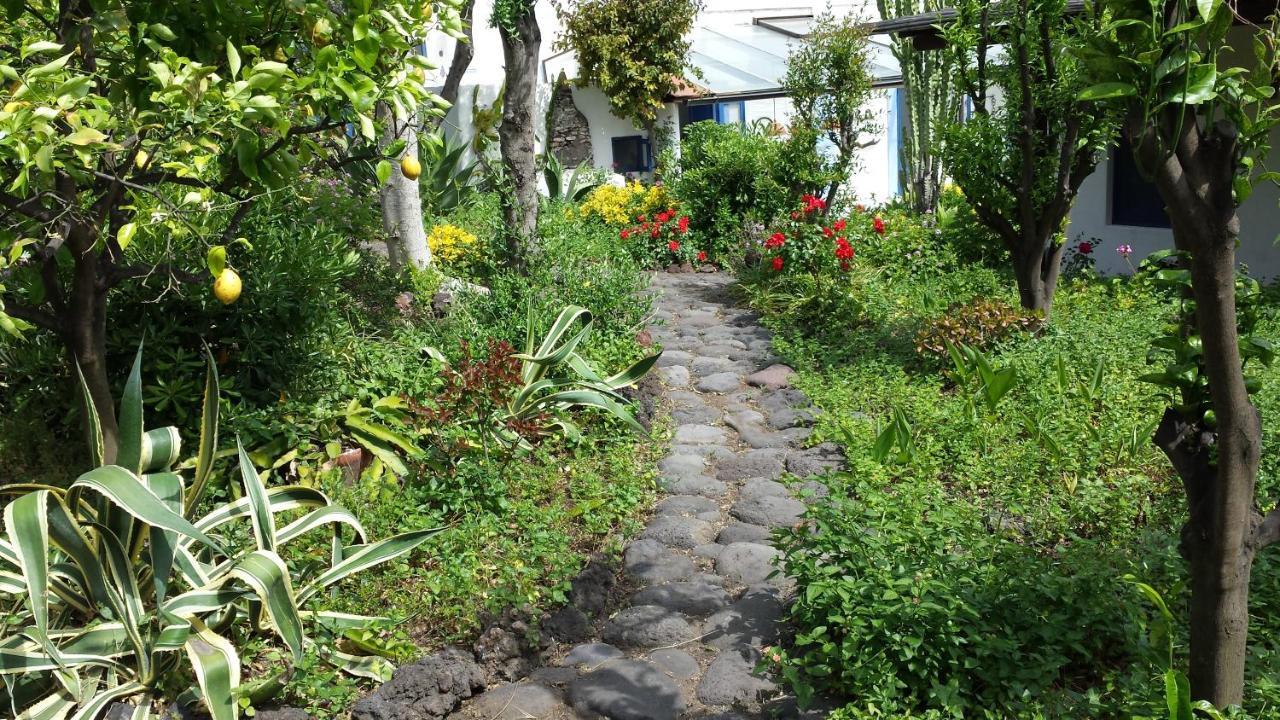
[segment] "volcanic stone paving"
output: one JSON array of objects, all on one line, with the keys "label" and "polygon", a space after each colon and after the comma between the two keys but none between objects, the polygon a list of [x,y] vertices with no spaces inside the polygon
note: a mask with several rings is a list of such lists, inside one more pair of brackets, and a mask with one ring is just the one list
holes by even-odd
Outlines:
[{"label": "volcanic stone paving", "polygon": [[825,488],[816,482],[783,484],[784,475],[804,478],[838,467],[841,455],[834,446],[803,447],[815,416],[805,396],[789,387],[790,369],[778,364],[770,351],[770,335],[750,312],[734,307],[727,287],[733,278],[720,274],[657,274],[652,281],[658,299],[652,336],[665,350],[657,369],[665,383],[675,429],[670,451],[658,464],[664,493],[644,531],[625,548],[620,586],[629,593],[621,608],[598,623],[592,641],[567,648],[557,661],[519,682],[492,688],[465,704],[454,718],[607,718],[618,720],[722,719],[824,717],[821,711],[800,712],[771,680],[754,672],[762,650],[784,637],[780,620],[793,583],[777,572],[771,530],[797,523],[805,507],[798,490],[807,486],[806,499],[820,497]]}]

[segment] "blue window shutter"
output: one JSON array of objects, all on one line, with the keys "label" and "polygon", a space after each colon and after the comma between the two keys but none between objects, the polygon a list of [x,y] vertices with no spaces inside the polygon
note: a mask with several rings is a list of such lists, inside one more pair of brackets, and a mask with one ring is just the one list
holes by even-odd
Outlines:
[{"label": "blue window shutter", "polygon": [[887,142],[888,160],[889,186],[894,189],[893,194],[898,197],[902,194],[901,155],[902,122],[905,114],[902,112],[903,92],[902,88],[894,88],[890,94],[889,99],[887,128],[888,134]]}]

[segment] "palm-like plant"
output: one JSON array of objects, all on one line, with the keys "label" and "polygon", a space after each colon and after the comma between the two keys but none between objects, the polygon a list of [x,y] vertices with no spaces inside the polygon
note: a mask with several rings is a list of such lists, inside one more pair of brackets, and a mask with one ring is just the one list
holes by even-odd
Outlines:
[{"label": "palm-like plant", "polygon": [[[366,625],[373,619],[303,608],[327,586],[407,552],[439,530],[420,530],[370,544],[358,519],[317,490],[299,485],[267,488],[241,446],[237,463],[245,494],[198,517],[217,443],[218,384],[212,361],[208,362],[200,436],[191,483],[174,469],[181,447],[175,427],[144,431],[140,350],[126,385],[119,412],[120,441],[114,465],[104,465],[101,435],[93,431],[95,467],[65,488],[15,484],[2,490],[17,497],[4,508],[5,537],[0,538],[0,594],[9,598],[11,610],[0,644],[0,714],[25,720],[95,720],[113,703],[133,702],[133,718],[147,718],[160,700],[202,701],[214,720],[235,720],[239,711],[238,698],[252,691],[241,683],[241,662],[232,638],[267,630],[279,637],[297,662],[313,642],[303,628],[312,622],[342,630]],[[330,563],[313,571],[292,571],[283,558],[287,546],[315,530],[330,531]],[[322,656],[358,676],[386,677],[386,661],[319,647]],[[90,428],[99,428],[98,410],[86,401]],[[185,664],[191,668],[195,686],[182,687]],[[343,544],[344,526],[355,535],[356,544]],[[281,524],[277,516],[288,511],[291,521]]]},{"label": "palm-like plant", "polygon": [[545,156],[543,171],[549,197],[552,201],[563,200],[576,203],[581,201],[589,192],[602,184],[601,179],[582,165],[569,172],[554,154],[549,151]]},{"label": "palm-like plant", "polygon": [[464,156],[468,150],[467,143],[451,143],[438,134],[422,136],[419,145],[419,156],[423,169],[419,182],[420,194],[425,208],[431,213],[439,215],[449,212],[464,202],[479,189],[476,173],[480,166],[476,160],[467,160]]}]

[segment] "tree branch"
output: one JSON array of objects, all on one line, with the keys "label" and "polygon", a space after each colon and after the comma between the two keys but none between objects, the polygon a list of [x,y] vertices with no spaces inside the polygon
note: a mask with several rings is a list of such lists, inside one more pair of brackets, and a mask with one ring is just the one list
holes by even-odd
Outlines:
[{"label": "tree branch", "polygon": [[1280,506],[1278,506],[1265,516],[1255,532],[1255,547],[1259,549],[1263,548],[1275,543],[1280,542]]},{"label": "tree branch", "polygon": [[52,313],[36,308],[20,304],[15,304],[11,302],[5,302],[3,312],[15,318],[29,322],[35,325],[54,332],[60,332],[61,328],[57,319]]},{"label": "tree branch", "polygon": [[56,216],[53,212],[39,203],[41,194],[25,199],[19,198],[4,192],[0,192],[0,204],[28,217],[46,223],[52,222]]}]

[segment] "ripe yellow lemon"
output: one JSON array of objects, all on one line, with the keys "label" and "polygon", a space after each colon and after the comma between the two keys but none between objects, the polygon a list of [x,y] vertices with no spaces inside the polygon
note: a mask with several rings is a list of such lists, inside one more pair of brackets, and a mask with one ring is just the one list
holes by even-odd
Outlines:
[{"label": "ripe yellow lemon", "polygon": [[415,157],[409,156],[405,156],[400,163],[402,173],[408,180],[417,180],[421,173],[421,164]]},{"label": "ripe yellow lemon", "polygon": [[213,289],[215,297],[225,305],[229,305],[237,300],[242,290],[242,282],[238,274],[230,268],[224,268],[214,283]]}]

